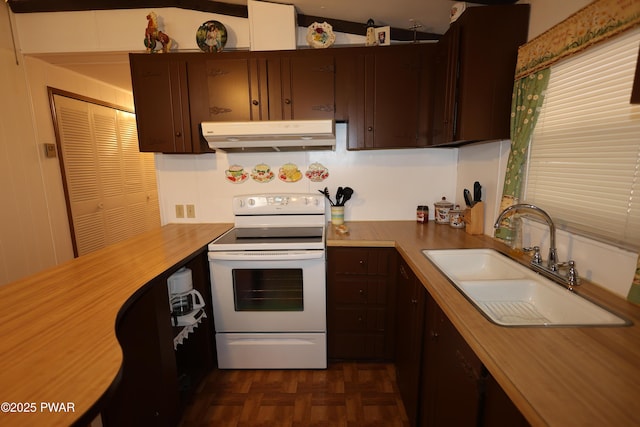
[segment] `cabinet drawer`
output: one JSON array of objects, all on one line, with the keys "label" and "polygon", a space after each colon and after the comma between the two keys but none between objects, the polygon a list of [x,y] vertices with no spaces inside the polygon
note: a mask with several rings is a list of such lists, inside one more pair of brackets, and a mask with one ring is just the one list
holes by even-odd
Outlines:
[{"label": "cabinet drawer", "polygon": [[330,264],[333,269],[333,273],[337,275],[375,275],[386,276],[389,272],[389,261],[391,258],[389,251],[394,249],[378,248],[353,248],[332,248],[329,254],[330,258]]},{"label": "cabinet drawer", "polygon": [[382,305],[386,304],[387,284],[386,279],[358,279],[337,277],[334,282],[335,284],[332,288],[330,297],[333,304],[362,304],[373,305],[375,304]]},{"label": "cabinet drawer", "polygon": [[341,308],[334,308],[331,315],[330,326],[331,331],[376,331],[381,332],[386,329],[386,310],[382,308],[373,309],[360,307],[348,308]]}]

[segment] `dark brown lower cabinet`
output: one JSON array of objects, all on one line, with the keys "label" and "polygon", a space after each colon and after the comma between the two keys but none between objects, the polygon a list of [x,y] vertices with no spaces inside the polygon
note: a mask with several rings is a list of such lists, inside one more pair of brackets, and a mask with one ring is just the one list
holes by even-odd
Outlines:
[{"label": "dark brown lower cabinet", "polygon": [[497,382],[488,372],[485,383],[485,393],[484,406],[482,416],[482,425],[489,427],[526,427],[531,426],[524,417]]},{"label": "dark brown lower cabinet", "polygon": [[421,367],[423,344],[425,307],[427,292],[405,261],[402,258],[399,262],[397,279],[396,332],[396,355],[395,359],[397,384],[411,425],[416,425],[418,419]]},{"label": "dark brown lower cabinet", "polygon": [[395,267],[398,253],[392,248],[335,247],[329,247],[327,254],[327,321],[328,359],[333,360],[358,360],[362,361],[385,360],[392,360],[394,347],[395,293]]},{"label": "dark brown lower cabinet", "polygon": [[457,426],[516,427],[529,425],[518,410],[439,307],[433,298],[427,297],[426,333],[425,333],[422,384],[420,426]]},{"label": "dark brown lower cabinet", "polygon": [[422,414],[421,425],[440,426],[448,425],[463,426],[477,426],[481,413],[482,368],[482,363],[468,346],[442,311],[432,298],[428,298],[427,305],[428,315],[427,319],[425,347],[425,357],[422,362],[424,368],[422,406],[428,409]]}]

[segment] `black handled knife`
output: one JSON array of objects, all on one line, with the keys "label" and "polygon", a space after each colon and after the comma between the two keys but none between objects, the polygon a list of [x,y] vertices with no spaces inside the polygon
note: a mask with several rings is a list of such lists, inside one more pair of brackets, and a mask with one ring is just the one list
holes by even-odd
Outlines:
[{"label": "black handled knife", "polygon": [[473,198],[474,202],[477,202],[481,201],[482,195],[482,188],[479,182],[477,180],[474,184],[474,194]]},{"label": "black handled knife", "polygon": [[467,207],[469,207],[473,206],[473,202],[470,191],[469,190],[465,188],[463,193],[465,202]]}]

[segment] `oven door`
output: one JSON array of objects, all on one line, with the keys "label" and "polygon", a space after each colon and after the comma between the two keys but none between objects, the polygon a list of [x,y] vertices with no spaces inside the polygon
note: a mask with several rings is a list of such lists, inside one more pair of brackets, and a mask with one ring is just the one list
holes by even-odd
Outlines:
[{"label": "oven door", "polygon": [[216,332],[222,333],[237,332],[326,332],[326,295],[325,250],[297,250],[295,251],[233,251],[209,252],[213,307]]}]

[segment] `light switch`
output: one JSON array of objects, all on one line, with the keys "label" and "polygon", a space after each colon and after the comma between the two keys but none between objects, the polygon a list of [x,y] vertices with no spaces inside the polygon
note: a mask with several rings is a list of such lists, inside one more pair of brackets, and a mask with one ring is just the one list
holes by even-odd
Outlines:
[{"label": "light switch", "polygon": [[187,204],[189,205],[186,205],[186,210],[187,218],[195,218],[195,205],[191,204]]}]

